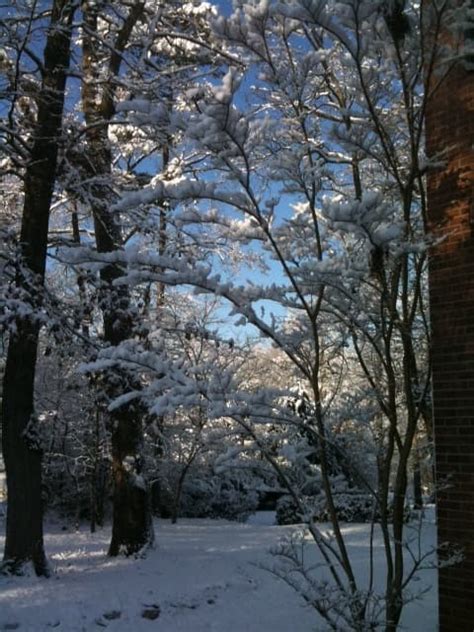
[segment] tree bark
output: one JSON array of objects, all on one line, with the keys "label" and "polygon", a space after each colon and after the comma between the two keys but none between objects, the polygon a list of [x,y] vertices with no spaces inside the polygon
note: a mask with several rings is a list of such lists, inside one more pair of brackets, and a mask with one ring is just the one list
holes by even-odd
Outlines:
[{"label": "tree bark", "polygon": [[[119,215],[110,212],[110,203],[114,195],[109,185],[112,169],[112,156],[108,135],[108,127],[115,112],[114,105],[115,81],[120,69],[121,57],[133,28],[143,13],[144,3],[140,2],[133,6],[117,33],[112,53],[108,57],[101,48],[98,30],[99,7],[92,3],[84,2],[82,7],[85,26],[83,40],[83,66],[84,78],[82,92],[83,111],[86,124],[87,156],[92,178],[89,196],[94,222],[96,244],[98,252],[105,253],[122,249],[122,234]],[[112,429],[112,472],[114,485],[112,538],[108,554],[115,557],[122,551],[128,555],[137,553],[152,543],[154,539],[148,488],[142,471],[143,463],[142,455],[143,412],[136,404],[127,404],[110,413],[109,419]],[[130,311],[130,299],[127,289],[114,287],[114,281],[124,274],[120,265],[110,263],[101,270],[102,297],[100,303],[104,324],[104,343],[111,345],[117,345],[133,336],[133,323]],[[104,375],[104,388],[109,398],[113,398],[132,388],[138,388],[132,377],[123,372],[118,375]],[[100,73],[105,66],[109,75],[105,84]]]},{"label": "tree bark", "polygon": [[[40,322],[33,317],[18,315],[9,341],[3,387],[2,415],[3,421],[3,453],[6,469],[8,496],[6,535],[3,566],[6,572],[19,572],[26,562],[32,561],[37,575],[48,575],[48,568],[43,541],[42,481],[42,453],[34,411],[34,386]],[[45,274],[50,207],[55,184],[59,137],[61,132],[67,71],[70,55],[71,26],[74,9],[68,0],[55,0],[52,5],[51,19],[44,52],[42,84],[38,100],[38,112],[30,159],[25,175],[23,216],[20,235],[22,259],[16,275],[16,287],[27,296],[26,300],[34,310],[40,305],[42,288]]]}]

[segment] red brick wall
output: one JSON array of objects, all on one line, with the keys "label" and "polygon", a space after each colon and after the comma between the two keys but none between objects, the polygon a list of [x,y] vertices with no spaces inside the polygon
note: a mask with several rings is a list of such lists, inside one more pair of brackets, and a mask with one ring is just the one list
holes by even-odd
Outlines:
[{"label": "red brick wall", "polygon": [[474,632],[474,626],[474,147],[474,72],[468,72],[459,64],[450,72],[432,98],[427,113],[426,135],[428,157],[445,150],[445,165],[428,175],[428,209],[430,228],[434,235],[444,237],[444,241],[432,248],[430,260],[430,290],[432,333],[434,421],[437,482],[439,486],[448,480],[449,486],[437,492],[438,518],[438,541],[456,543],[464,548],[465,560],[457,566],[439,570],[439,594],[440,632]]}]

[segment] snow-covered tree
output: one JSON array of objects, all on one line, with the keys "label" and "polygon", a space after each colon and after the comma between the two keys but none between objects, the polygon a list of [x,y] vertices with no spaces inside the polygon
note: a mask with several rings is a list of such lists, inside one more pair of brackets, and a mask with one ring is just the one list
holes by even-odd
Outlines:
[{"label": "snow-covered tree", "polygon": [[[10,326],[2,399],[2,443],[7,475],[8,495],[7,534],[4,555],[4,565],[7,570],[19,571],[25,562],[32,561],[37,574],[46,575],[48,571],[43,545],[41,490],[41,458],[42,448],[37,431],[37,421],[34,408],[34,382],[39,333],[46,314],[42,308],[50,210],[56,178],[56,169],[63,116],[66,78],[70,57],[71,28],[75,7],[74,2],[53,1],[46,16],[35,4],[15,3],[2,21],[2,64],[6,74],[7,113],[3,137],[6,154],[2,168],[8,171],[10,167],[23,182],[21,227],[18,242],[17,256],[10,263],[13,269],[5,307]],[[44,48],[37,54],[32,42],[33,34],[39,30],[44,33]]]},{"label": "snow-covered tree", "polygon": [[[158,201],[155,209],[124,216],[112,209],[118,186],[133,186],[153,178],[167,179],[171,165],[170,151],[180,132],[173,130],[173,118],[180,109],[180,91],[184,81],[197,72],[197,68],[210,62],[206,17],[212,10],[208,4],[175,2],[167,3],[150,1],[130,4],[122,2],[82,3],[81,52],[82,77],[80,118],[71,123],[71,139],[64,155],[64,184],[67,193],[93,222],[95,245],[97,253],[112,253],[122,251],[156,227],[159,252],[163,253],[168,240],[166,201]],[[143,436],[146,414],[135,401],[123,402],[108,413],[112,436],[112,470],[114,481],[113,535],[109,553],[116,556],[121,549],[128,553],[136,552],[153,541],[148,491],[144,469]],[[144,339],[138,303],[125,286],[116,286],[115,281],[124,274],[124,263],[111,261],[99,270],[99,307],[102,313],[102,340],[106,347],[119,345],[133,339]],[[109,401],[132,389],[140,389],[140,378],[129,373],[102,371],[98,383]],[[163,287],[158,287],[153,296],[152,287],[148,286],[140,299],[148,311],[163,300]]]},{"label": "snow-covered tree", "polygon": [[[311,423],[303,424],[318,454],[321,483],[334,536],[328,541],[307,514],[308,525],[329,566],[335,583],[333,599],[344,606],[323,611],[329,625],[346,625],[358,629],[383,623],[388,631],[396,629],[407,596],[407,582],[423,562],[418,556],[406,566],[404,528],[409,466],[414,439],[420,426],[430,427],[428,329],[425,283],[427,250],[425,185],[423,175],[429,166],[423,154],[423,129],[426,100],[423,66],[431,71],[439,45],[422,37],[423,8],[414,3],[348,2],[238,2],[230,19],[219,18],[213,25],[226,53],[241,61],[231,65],[221,83],[209,82],[187,92],[197,107],[187,123],[185,137],[201,158],[201,172],[152,185],[124,196],[115,206],[119,212],[165,198],[183,208],[179,219],[187,231],[212,224],[222,240],[234,240],[261,259],[273,281],[235,283],[214,267],[189,259],[165,257],[138,249],[132,258],[140,273],[125,280],[129,283],[151,281],[172,285],[185,284],[226,298],[242,323],[254,327],[287,356],[308,393]],[[372,439],[377,476],[375,485],[363,478],[384,535],[387,564],[386,584],[380,596],[357,580],[342,534],[331,477],[332,425],[346,405],[358,406],[352,415],[354,423],[362,423]],[[232,415],[259,441],[253,426],[266,406],[268,420],[273,417],[270,393],[254,396],[230,395],[229,383],[221,396]],[[355,366],[358,374],[358,394],[337,379]],[[319,610],[327,595],[322,589],[321,595],[312,604]],[[360,408],[361,393],[372,403]]]}]

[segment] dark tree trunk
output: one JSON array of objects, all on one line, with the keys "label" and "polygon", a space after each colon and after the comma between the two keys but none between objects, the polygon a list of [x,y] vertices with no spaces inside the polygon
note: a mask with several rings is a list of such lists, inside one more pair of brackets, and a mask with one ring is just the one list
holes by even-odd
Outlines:
[{"label": "dark tree trunk", "polygon": [[[105,253],[120,250],[123,245],[119,215],[111,212],[110,207],[114,194],[110,184],[112,158],[108,136],[108,126],[114,114],[114,103],[115,81],[120,69],[121,55],[128,41],[133,28],[143,13],[144,3],[138,1],[131,9],[121,28],[117,33],[112,53],[104,52],[96,36],[99,8],[88,3],[83,3],[83,15],[87,28],[83,37],[83,61],[84,79],[82,93],[83,110],[86,123],[86,136],[91,180],[89,195],[94,221],[96,244],[98,252]],[[153,543],[153,532],[148,488],[142,471],[143,463],[142,457],[143,413],[136,405],[126,405],[112,412],[109,419],[112,429],[113,518],[112,537],[108,555],[115,556],[121,551],[128,555],[136,553]],[[111,264],[101,270],[102,293],[100,306],[103,314],[105,344],[117,345],[134,335],[128,290],[114,286],[114,281],[124,274],[119,264]],[[111,399],[138,386],[128,374],[122,372],[114,375],[104,375],[104,387]],[[99,71],[106,65],[109,75],[108,81],[104,84]]]},{"label": "dark tree trunk", "polygon": [[113,420],[116,428],[112,436],[112,469],[114,486],[113,503],[113,515],[112,538],[108,552],[110,556],[116,556],[122,551],[127,555],[138,553],[153,543],[153,531],[149,490],[142,472],[141,445],[141,414],[132,407],[128,407],[113,414]]},{"label": "dark tree trunk", "polygon": [[423,507],[422,479],[421,472],[421,468],[420,461],[418,455],[416,455],[415,460],[413,474],[414,500],[414,510],[421,510]]},{"label": "dark tree trunk", "polygon": [[[3,454],[6,468],[8,495],[7,521],[3,568],[10,572],[20,572],[24,563],[32,561],[37,575],[48,575],[48,567],[43,545],[41,464],[42,456],[34,410],[34,383],[40,324],[30,318],[18,316],[15,330],[10,335],[4,379],[2,408],[3,428]],[[39,306],[45,272],[50,208],[55,182],[58,151],[58,138],[61,132],[67,68],[69,64],[71,29],[73,10],[67,0],[53,2],[51,21],[45,48],[42,84],[38,100],[38,115],[30,160],[25,173],[24,204],[21,229],[22,261],[17,273],[16,284],[34,308]]]},{"label": "dark tree trunk", "polygon": [[35,422],[33,414],[33,396],[38,334],[38,327],[23,321],[18,321],[16,334],[11,336],[8,349],[3,388],[2,414],[3,422],[3,453],[6,469],[8,495],[6,537],[3,562],[3,571],[19,573],[24,563],[32,561],[37,575],[48,575],[48,569],[43,543],[41,471],[42,457],[40,446],[34,443]]},{"label": "dark tree trunk", "polygon": [[191,466],[197,454],[197,451],[184,466],[179,477],[175,494],[174,502],[173,504],[171,520],[172,524],[176,524],[180,513],[181,499],[183,489],[185,480]]}]

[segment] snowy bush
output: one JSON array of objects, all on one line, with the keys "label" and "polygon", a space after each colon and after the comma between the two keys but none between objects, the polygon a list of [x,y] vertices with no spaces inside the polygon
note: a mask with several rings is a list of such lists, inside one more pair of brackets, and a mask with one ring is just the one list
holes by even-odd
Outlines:
[{"label": "snowy bush", "polygon": [[[378,516],[374,512],[374,502],[372,497],[359,489],[348,489],[345,492],[335,493],[334,497],[336,513],[339,520],[343,522],[357,522],[362,523],[369,522]],[[294,499],[288,495],[284,495],[277,503],[276,518],[278,524],[283,525],[298,524],[305,521]],[[322,491],[313,497],[306,497],[302,499],[309,515],[317,522],[326,522],[330,520],[327,504],[327,500],[325,495]]]},{"label": "snowy bush", "polygon": [[181,515],[185,517],[202,518],[218,518],[232,520],[243,520],[257,509],[259,502],[259,493],[251,488],[248,482],[243,482],[240,478],[228,474],[220,475],[213,474],[208,478],[192,478],[184,485],[181,507]]}]

